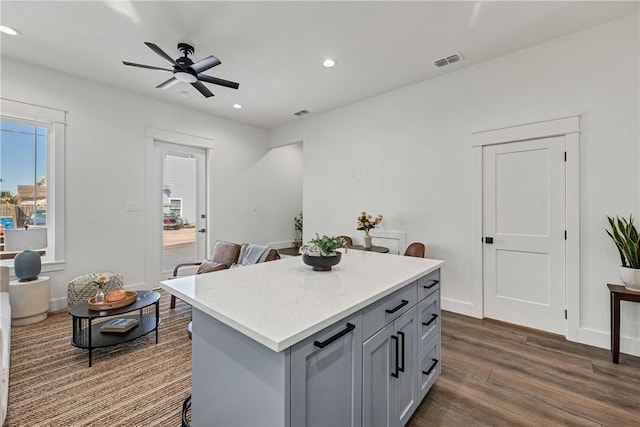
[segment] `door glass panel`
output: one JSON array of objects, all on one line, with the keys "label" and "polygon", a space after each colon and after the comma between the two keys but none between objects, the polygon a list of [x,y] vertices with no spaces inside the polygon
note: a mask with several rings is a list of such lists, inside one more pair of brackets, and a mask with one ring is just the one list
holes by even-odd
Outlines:
[{"label": "door glass panel", "polygon": [[178,264],[198,261],[196,239],[196,200],[197,168],[195,156],[187,153],[181,153],[165,152],[163,156],[163,242],[162,259],[163,273],[170,273]]}]

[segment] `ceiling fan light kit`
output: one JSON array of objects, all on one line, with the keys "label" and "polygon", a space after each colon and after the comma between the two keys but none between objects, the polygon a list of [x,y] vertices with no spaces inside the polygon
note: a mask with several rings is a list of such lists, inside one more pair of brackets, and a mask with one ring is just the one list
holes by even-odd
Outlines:
[{"label": "ceiling fan light kit", "polygon": [[172,69],[164,68],[122,61],[125,65],[154,70],[167,71],[173,73],[173,77],[155,87],[157,88],[166,89],[180,82],[189,83],[195,88],[204,96],[208,98],[215,95],[201,82],[205,82],[235,89],[239,89],[239,83],[234,82],[202,74],[205,71],[221,64],[221,60],[211,55],[195,63],[188,57],[195,52],[194,47],[186,43],[178,43],[178,50],[184,55],[174,60],[160,48],[156,45],[149,42],[145,42],[146,45],[174,68]]}]

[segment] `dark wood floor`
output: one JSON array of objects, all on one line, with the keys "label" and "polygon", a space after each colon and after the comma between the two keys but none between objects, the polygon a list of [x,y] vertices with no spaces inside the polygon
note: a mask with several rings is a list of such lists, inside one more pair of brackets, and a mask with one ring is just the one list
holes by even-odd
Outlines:
[{"label": "dark wood floor", "polygon": [[410,421],[408,426],[554,426],[565,425],[588,426],[640,426],[640,358],[621,354],[619,366],[611,362],[611,353],[607,350],[569,342],[559,336],[490,320],[479,320],[443,311],[442,336],[442,373]]}]

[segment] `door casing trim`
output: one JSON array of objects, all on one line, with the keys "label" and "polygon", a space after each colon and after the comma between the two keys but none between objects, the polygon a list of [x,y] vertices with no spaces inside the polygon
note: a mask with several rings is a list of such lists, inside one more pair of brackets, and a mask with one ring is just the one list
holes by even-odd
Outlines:
[{"label": "door casing trim", "polygon": [[580,329],[580,236],[579,227],[580,223],[579,210],[579,150],[580,116],[576,115],[479,132],[472,134],[472,210],[473,214],[472,225],[472,275],[473,303],[467,306],[468,312],[464,313],[478,318],[484,318],[483,279],[483,157],[483,146],[556,136],[564,136],[567,156],[565,188],[566,194],[565,203],[567,239],[565,247],[566,264],[565,275],[565,297],[567,313],[567,319],[565,323],[565,335],[568,340],[578,341]]},{"label": "door casing trim", "polygon": [[205,149],[206,153],[205,164],[205,197],[206,229],[210,231],[206,243],[206,253],[210,253],[213,230],[212,210],[213,190],[212,192],[213,153],[216,142],[212,139],[149,127],[145,127],[145,179],[144,186],[145,190],[144,211],[145,224],[144,228],[145,256],[146,263],[145,272],[145,285],[150,289],[158,286],[158,281],[166,278],[159,277],[157,264],[161,258],[162,234],[157,232],[157,224],[161,224],[163,212],[152,209],[156,202],[161,196],[161,192],[148,191],[147,187],[151,185],[158,179],[157,174],[161,173],[154,161],[155,140],[172,144]]}]

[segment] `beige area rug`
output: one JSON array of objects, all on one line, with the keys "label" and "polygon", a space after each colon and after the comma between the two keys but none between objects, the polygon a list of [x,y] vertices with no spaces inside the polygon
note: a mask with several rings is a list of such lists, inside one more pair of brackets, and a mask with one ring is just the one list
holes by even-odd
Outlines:
[{"label": "beige area rug", "polygon": [[169,309],[169,294],[161,290],[159,342],[155,345],[155,334],[151,333],[134,341],[93,351],[93,366],[88,368],[88,350],[76,348],[70,344],[72,329],[72,318],[66,311],[50,314],[45,321],[32,325],[12,328],[8,413],[4,427],[71,426],[113,427],[118,426],[181,426],[182,403],[191,391],[191,342],[185,329],[191,318],[191,307],[178,299],[175,310]]}]

